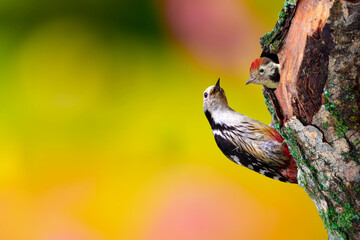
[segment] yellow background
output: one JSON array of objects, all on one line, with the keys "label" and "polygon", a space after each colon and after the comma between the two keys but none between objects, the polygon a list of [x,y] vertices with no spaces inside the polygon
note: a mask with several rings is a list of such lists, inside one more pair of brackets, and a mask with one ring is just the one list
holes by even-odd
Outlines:
[{"label": "yellow background", "polygon": [[259,37],[274,26],[284,1],[248,0],[168,0],[159,1],[123,0],[86,1],[82,0],[47,1],[43,0],[2,0],[0,4],[0,214],[0,240],[96,240],[100,239],[155,240],[324,239],[328,236],[314,205],[301,187],[272,180],[237,165],[225,158],[217,147],[202,109],[202,92],[220,77],[231,107],[240,112],[268,124],[270,117],[264,103],[260,86],[245,86],[251,61],[260,55]]}]

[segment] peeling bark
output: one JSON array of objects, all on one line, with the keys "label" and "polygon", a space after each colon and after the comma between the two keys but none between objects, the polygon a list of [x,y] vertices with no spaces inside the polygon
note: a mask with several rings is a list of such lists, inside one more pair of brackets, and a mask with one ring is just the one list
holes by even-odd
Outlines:
[{"label": "peeling bark", "polygon": [[269,56],[277,54],[281,67],[281,77],[279,86],[274,92],[264,87],[264,94],[269,110],[272,114],[275,126],[286,140],[297,163],[299,168],[298,180],[300,185],[304,188],[315,204],[324,223],[329,232],[329,239],[360,239],[360,166],[359,162],[360,144],[360,113],[359,109],[360,99],[360,0],[303,0],[293,1],[287,0],[282,11],[279,15],[279,20],[274,30],[262,37],[263,56]]}]

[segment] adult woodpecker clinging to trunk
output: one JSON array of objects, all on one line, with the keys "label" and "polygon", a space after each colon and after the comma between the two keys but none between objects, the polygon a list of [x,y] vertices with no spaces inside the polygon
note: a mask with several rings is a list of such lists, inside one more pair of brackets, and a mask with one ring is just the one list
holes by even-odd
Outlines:
[{"label": "adult woodpecker clinging to trunk", "polygon": [[234,162],[268,177],[285,182],[293,183],[297,183],[297,167],[293,158],[290,154],[288,147],[281,135],[274,129],[269,126],[251,118],[236,112],[229,107],[224,91],[220,86],[220,78],[215,86],[211,86],[206,89],[203,96],[203,110],[211,126],[216,143],[225,156]]}]

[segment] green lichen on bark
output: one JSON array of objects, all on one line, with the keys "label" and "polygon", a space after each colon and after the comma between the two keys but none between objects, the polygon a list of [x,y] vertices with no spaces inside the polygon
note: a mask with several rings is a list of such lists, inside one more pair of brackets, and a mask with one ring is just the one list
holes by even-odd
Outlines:
[{"label": "green lichen on bark", "polygon": [[278,120],[277,119],[274,108],[271,103],[269,99],[265,93],[264,94],[264,99],[266,100],[264,100],[269,112],[270,112],[271,116],[272,116],[272,120],[273,126],[279,133],[281,129],[280,130],[280,125]]},{"label": "green lichen on bark", "polygon": [[347,232],[353,233],[355,231],[352,229],[353,225],[353,221],[359,219],[358,215],[354,213],[355,211],[351,204],[347,202],[347,203],[344,204],[344,212],[340,213],[341,214],[337,213],[334,207],[329,207],[329,209],[325,212],[322,210],[319,211],[319,214],[328,230],[329,230],[330,235],[336,235],[340,237],[340,239],[345,240],[349,239]]},{"label": "green lichen on bark", "polygon": [[[297,118],[292,118],[283,126],[280,132],[284,137],[299,168],[299,184],[303,187],[314,202],[324,223],[333,239],[352,239],[351,236],[356,233],[354,227],[360,219],[356,207],[356,201],[358,193],[352,193],[352,189],[358,188],[357,184],[346,182],[347,177],[346,172],[343,172],[341,162],[345,160],[339,153],[339,150],[332,147],[327,143],[322,141],[322,133],[315,127],[310,125],[304,126]],[[328,169],[341,170],[336,174],[328,171]],[[321,111],[325,111],[323,107]],[[328,158],[332,155],[332,159]]]},{"label": "green lichen on bark", "polygon": [[276,24],[274,28],[274,29],[269,32],[264,34],[264,36],[260,38],[260,43],[262,47],[264,52],[269,53],[277,53],[281,47],[284,38],[288,29],[289,28],[292,17],[294,15],[296,7],[296,0],[287,0],[284,2],[284,6],[280,13]]}]

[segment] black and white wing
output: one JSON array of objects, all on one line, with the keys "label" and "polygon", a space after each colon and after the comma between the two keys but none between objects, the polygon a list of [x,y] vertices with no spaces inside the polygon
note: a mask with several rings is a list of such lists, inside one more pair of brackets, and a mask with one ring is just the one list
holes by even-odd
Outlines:
[{"label": "black and white wing", "polygon": [[[224,130],[222,133],[214,131],[215,140],[218,146],[225,156],[237,164],[241,165],[249,169],[259,173],[270,178],[271,178],[285,182],[289,182],[289,180],[282,175],[278,170],[278,167],[271,166],[264,162],[259,160],[251,154],[245,151],[240,147],[236,146],[233,139],[229,139],[229,135]],[[234,138],[232,136],[230,138]]]}]

